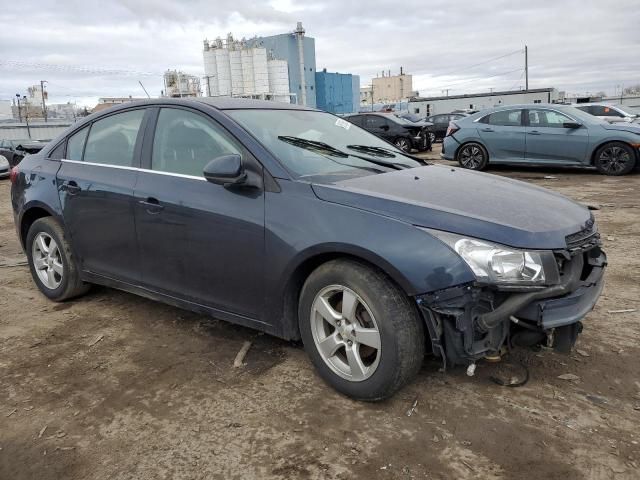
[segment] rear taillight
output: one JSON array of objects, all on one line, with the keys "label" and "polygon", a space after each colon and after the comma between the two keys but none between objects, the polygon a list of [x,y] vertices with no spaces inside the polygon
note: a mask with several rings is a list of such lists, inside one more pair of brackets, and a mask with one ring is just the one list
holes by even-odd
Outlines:
[{"label": "rear taillight", "polygon": [[450,121],[446,132],[446,136],[450,136],[452,135],[460,129],[460,127],[452,121]]},{"label": "rear taillight", "polygon": [[19,172],[18,166],[14,166],[10,171],[10,180],[12,184],[15,184],[17,180]]}]

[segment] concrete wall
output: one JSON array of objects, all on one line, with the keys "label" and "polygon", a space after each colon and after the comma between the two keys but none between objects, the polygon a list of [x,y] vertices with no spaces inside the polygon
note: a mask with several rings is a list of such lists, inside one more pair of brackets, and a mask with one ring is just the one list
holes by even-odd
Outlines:
[{"label": "concrete wall", "polygon": [[[292,34],[281,34],[268,37],[259,37],[250,43],[265,47],[268,53],[273,52],[273,58],[287,60],[289,71],[289,80],[290,92],[297,94],[297,102],[300,103],[301,93],[301,79],[299,65],[299,58],[296,37]],[[304,59],[304,75],[306,87],[307,106],[316,107],[316,82],[315,78],[316,70],[315,47],[315,40],[311,37],[305,37],[303,41]]]},{"label": "concrete wall", "polygon": [[480,110],[505,105],[535,103],[549,103],[559,99],[557,90],[547,91],[526,91],[509,92],[496,92],[496,94],[479,95],[479,96],[472,95],[426,98],[409,102],[409,112],[425,116],[450,112],[459,109],[473,109]]},{"label": "concrete wall", "polygon": [[54,138],[64,131],[72,123],[60,122],[40,122],[33,124],[29,123],[29,128],[24,122],[20,123],[0,123],[0,139],[13,140],[21,140],[25,139],[40,140],[50,140]]}]

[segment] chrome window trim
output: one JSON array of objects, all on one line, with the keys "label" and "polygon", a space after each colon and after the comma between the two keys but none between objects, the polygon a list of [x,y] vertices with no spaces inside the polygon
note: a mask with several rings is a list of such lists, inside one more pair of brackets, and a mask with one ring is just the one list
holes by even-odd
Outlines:
[{"label": "chrome window trim", "polygon": [[195,180],[206,181],[204,177],[168,172],[161,171],[134,167],[114,165],[80,161],[64,159],[59,160],[65,163],[80,164],[101,167],[110,168],[133,171],[143,172],[175,177]]}]

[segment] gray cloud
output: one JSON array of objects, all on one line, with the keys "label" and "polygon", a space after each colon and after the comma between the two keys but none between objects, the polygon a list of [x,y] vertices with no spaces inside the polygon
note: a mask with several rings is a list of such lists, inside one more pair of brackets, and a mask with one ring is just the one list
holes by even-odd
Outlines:
[{"label": "gray cloud", "polygon": [[[438,95],[448,87],[451,94],[496,89],[517,88],[525,83],[522,77],[523,55],[519,53],[471,68],[475,64],[529,46],[531,88],[552,86],[572,92],[606,90],[612,93],[616,85],[640,82],[640,28],[640,11],[635,0],[617,0],[615,6],[598,0],[539,1],[522,4],[507,0],[450,2],[445,0],[392,2],[380,1],[317,0],[312,2],[294,2],[290,0],[255,1],[155,0],[59,0],[54,4],[27,0],[2,6],[0,18],[0,98],[7,99],[44,79],[49,81],[48,89],[54,101],[86,101],[87,97],[144,94],[138,84],[140,79],[152,94],[158,94],[162,86],[161,73],[168,68],[178,68],[196,74],[202,74],[201,40],[232,32],[237,36],[268,35],[292,30],[297,20],[303,21],[308,34],[316,39],[317,68],[359,74],[364,85],[382,69],[397,72],[402,65],[407,73],[414,73],[414,86],[424,94]],[[104,74],[104,69],[130,72],[126,74]],[[6,61],[18,61],[35,67],[17,66]],[[76,66],[90,67],[88,71],[78,71]]]}]

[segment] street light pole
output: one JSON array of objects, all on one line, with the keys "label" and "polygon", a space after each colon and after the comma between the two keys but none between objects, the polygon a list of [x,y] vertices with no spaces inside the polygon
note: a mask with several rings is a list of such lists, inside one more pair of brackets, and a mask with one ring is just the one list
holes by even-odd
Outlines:
[{"label": "street light pole", "polygon": [[47,123],[47,117],[48,117],[46,108],[45,99],[44,84],[49,82],[42,80],[40,82],[41,93],[42,103],[42,110],[45,123],[46,121]]}]

